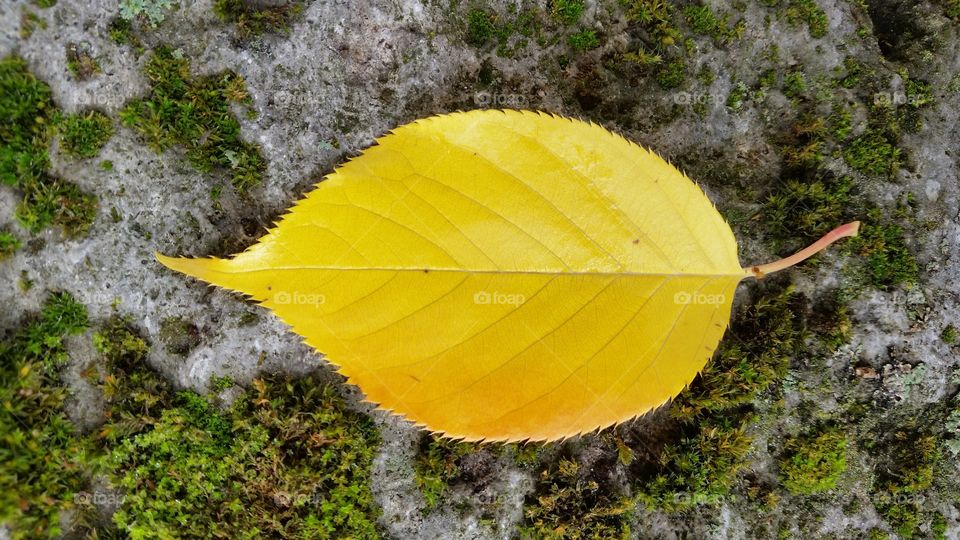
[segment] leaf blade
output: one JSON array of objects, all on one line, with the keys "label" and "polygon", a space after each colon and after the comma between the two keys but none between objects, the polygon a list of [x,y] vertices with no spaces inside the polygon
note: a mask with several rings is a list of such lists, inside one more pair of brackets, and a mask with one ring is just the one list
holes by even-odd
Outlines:
[{"label": "leaf blade", "polygon": [[549,440],[567,437],[630,419],[664,403],[692,380],[715,349],[727,324],[736,284],[748,274],[739,266],[732,232],[700,189],[663,159],[595,125],[531,112],[478,111],[430,118],[402,126],[327,177],[258,243],[230,260],[158,258],[170,268],[250,296],[273,311],[367,394],[368,399],[429,429],[469,440]]}]

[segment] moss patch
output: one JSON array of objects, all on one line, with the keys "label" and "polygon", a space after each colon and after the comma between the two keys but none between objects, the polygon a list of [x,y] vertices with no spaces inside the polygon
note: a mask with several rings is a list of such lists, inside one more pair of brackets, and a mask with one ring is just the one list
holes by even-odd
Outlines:
[{"label": "moss patch", "polygon": [[552,16],[561,23],[570,24],[576,23],[582,15],[585,8],[585,4],[584,0],[550,0],[550,11]]},{"label": "moss patch", "polygon": [[67,236],[76,236],[85,233],[91,226],[96,213],[97,202],[94,196],[83,192],[75,185],[49,175],[48,151],[56,109],[52,101],[49,87],[31,74],[23,60],[17,57],[8,57],[0,62],[0,114],[5,120],[0,127],[0,181],[17,189],[24,195],[16,211],[18,222],[33,233],[51,224],[60,225]]},{"label": "moss patch", "polygon": [[763,206],[762,215],[768,231],[778,243],[788,241],[787,250],[794,250],[801,244],[820,237],[849,217],[851,201],[851,194],[854,184],[850,177],[832,177],[828,176],[811,182],[805,182],[798,180],[788,180],[773,193],[768,196]]},{"label": "moss patch", "polygon": [[123,504],[113,519],[117,526],[133,534],[183,536],[224,534],[232,537],[377,538],[376,511],[368,482],[377,435],[369,418],[347,411],[331,387],[307,378],[296,381],[270,379],[254,381],[254,389],[226,412],[216,411],[205,398],[189,391],[176,394],[175,407],[163,410],[150,430],[126,439],[113,451],[110,460],[118,483],[126,492]]},{"label": "moss patch", "polygon": [[941,333],[941,338],[943,342],[949,345],[957,344],[960,334],[955,326],[951,325],[946,325],[943,329]]},{"label": "moss patch", "polygon": [[818,493],[834,488],[839,477],[846,470],[846,457],[847,439],[839,429],[829,428],[812,433],[787,439],[783,452],[778,461],[779,470],[785,487],[794,494],[807,495]]},{"label": "moss patch", "polygon": [[729,14],[724,14],[718,17],[708,5],[692,5],[684,8],[683,13],[687,23],[694,32],[712,37],[718,44],[723,45],[742,37],[745,31],[743,20],[731,25]]},{"label": "moss patch", "polygon": [[568,37],[568,41],[571,47],[578,51],[585,51],[593,49],[600,45],[600,41],[595,31],[589,29],[585,29],[573,34]]},{"label": "moss patch", "polygon": [[918,269],[916,261],[906,244],[902,227],[897,223],[887,218],[880,209],[871,209],[867,214],[862,224],[859,236],[850,241],[847,248],[858,255],[866,272],[862,275],[866,282],[878,288],[887,290],[899,285],[916,283],[918,279]]},{"label": "moss patch", "polygon": [[432,509],[438,505],[450,482],[459,476],[459,462],[461,458],[475,449],[475,445],[455,442],[425,434],[422,439],[419,451],[414,461],[414,467],[416,482],[424,497],[427,509]]},{"label": "moss patch", "polygon": [[87,47],[73,43],[69,43],[66,48],[66,57],[68,69],[75,79],[83,82],[102,72],[99,64]]},{"label": "moss patch", "polygon": [[60,137],[60,147],[66,154],[78,158],[88,158],[95,157],[115,132],[112,121],[104,114],[95,110],[91,110],[77,114],[58,117],[56,121],[57,127]]},{"label": "moss patch", "polygon": [[258,147],[240,139],[240,123],[230,110],[230,103],[250,103],[243,79],[231,71],[209,76],[191,76],[189,61],[176,51],[162,46],[156,49],[146,65],[145,72],[152,86],[152,92],[147,98],[132,101],[120,113],[122,123],[136,130],[156,152],[162,152],[176,145],[183,147],[191,164],[203,173],[221,169],[230,175],[233,184],[240,192],[260,183],[266,165]]},{"label": "moss patch", "polygon": [[517,11],[514,7],[505,15],[501,15],[494,12],[480,8],[473,8],[467,13],[466,42],[477,47],[485,47],[492,42],[496,42],[496,55],[503,57],[512,57],[525,48],[531,38],[539,37],[541,26],[541,16],[538,11],[531,9]]},{"label": "moss patch", "polygon": [[46,29],[47,25],[46,21],[30,10],[24,9],[21,14],[19,34],[22,40],[30,38],[36,29]]},{"label": "moss patch", "polygon": [[933,486],[936,467],[940,454],[936,438],[909,422],[898,429],[875,434],[876,438],[867,441],[867,451],[878,455],[878,462],[875,468],[876,476],[871,497],[878,511],[890,524],[900,537],[909,538],[920,535],[925,516],[929,511],[925,501],[924,492]]},{"label": "moss patch", "polygon": [[878,176],[889,177],[893,176],[899,168],[900,162],[900,151],[890,139],[880,129],[868,128],[865,132],[853,139],[843,150],[843,157],[850,166],[861,172]]},{"label": "moss patch", "polygon": [[[226,411],[216,408],[209,398],[187,391],[178,393],[145,363],[149,346],[125,318],[114,316],[93,335],[93,345],[100,358],[83,373],[101,392],[107,407],[104,425],[88,436],[77,433],[62,411],[66,395],[58,373],[66,357],[61,337],[82,331],[88,325],[84,308],[67,295],[52,295],[38,318],[0,342],[0,383],[3,389],[0,456],[5,464],[0,480],[0,518],[11,525],[14,539],[59,536],[62,522],[72,535],[90,537],[186,537],[227,535],[232,538],[286,537],[309,538],[377,538],[377,511],[368,482],[378,436],[369,418],[349,410],[331,387],[309,377],[295,381],[276,378],[260,379]],[[112,484],[118,508],[110,523],[98,522],[90,491],[94,475],[105,474]],[[61,521],[67,509],[73,520]]]},{"label": "moss patch", "polygon": [[524,511],[524,522],[521,526],[521,533],[527,537],[550,539],[630,539],[629,514],[634,502],[629,498],[612,492],[586,476],[578,463],[570,458],[562,458],[539,472],[534,494],[528,498]]},{"label": "moss patch", "polygon": [[786,10],[787,20],[792,24],[805,24],[808,29],[810,36],[814,38],[820,38],[826,36],[828,25],[828,20],[826,14],[817,4],[815,0],[789,0]]},{"label": "moss patch", "polygon": [[13,254],[21,245],[19,240],[13,233],[6,229],[0,229],[0,262]]},{"label": "moss patch", "polygon": [[300,14],[303,8],[300,2],[285,3],[281,5],[271,6],[266,6],[261,3],[247,0],[215,0],[213,7],[214,13],[223,21],[235,24],[239,35],[243,38],[247,38],[270,32],[280,32],[286,30],[293,18]]},{"label": "moss patch", "polygon": [[55,110],[48,85],[36,79],[28,70],[25,62],[17,57],[8,57],[0,62],[0,114],[5,120],[0,126],[0,177],[5,185],[26,188],[44,179],[48,166],[47,149],[50,132],[50,120]]},{"label": "moss patch", "polygon": [[143,45],[139,38],[134,34],[131,22],[121,17],[116,17],[110,23],[108,27],[108,38],[115,43],[123,45],[130,45],[134,50],[137,56],[143,53]]},{"label": "moss patch", "polygon": [[81,333],[88,325],[85,308],[67,294],[54,294],[49,297],[38,317],[25,323],[23,327],[0,342],[0,440],[0,463],[0,521],[11,525],[13,538],[57,537],[61,532],[60,512],[74,507],[74,495],[86,485],[87,479],[83,466],[91,447],[74,429],[63,409],[67,391],[60,385],[60,370],[67,358],[63,343],[64,336]]},{"label": "moss patch", "polygon": [[163,344],[164,348],[168,353],[181,356],[185,356],[201,342],[199,331],[189,320],[182,318],[166,318],[161,321],[161,326],[159,336],[159,341]]}]

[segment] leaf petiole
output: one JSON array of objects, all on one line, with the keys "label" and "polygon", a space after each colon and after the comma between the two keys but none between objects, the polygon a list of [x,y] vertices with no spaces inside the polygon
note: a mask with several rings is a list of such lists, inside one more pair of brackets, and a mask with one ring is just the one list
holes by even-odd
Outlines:
[{"label": "leaf petiole", "polygon": [[855,221],[837,227],[829,232],[816,242],[791,256],[770,263],[743,269],[750,275],[760,280],[767,275],[793,266],[816,254],[841,238],[857,236],[859,230],[860,222]]}]

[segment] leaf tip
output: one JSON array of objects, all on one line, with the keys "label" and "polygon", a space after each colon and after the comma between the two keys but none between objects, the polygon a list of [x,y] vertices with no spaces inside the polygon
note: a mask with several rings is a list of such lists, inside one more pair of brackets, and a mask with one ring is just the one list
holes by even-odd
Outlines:
[{"label": "leaf tip", "polygon": [[201,280],[208,281],[205,277],[208,272],[211,262],[218,259],[213,259],[178,257],[170,257],[158,252],[154,252],[154,256],[159,263],[169,269]]}]

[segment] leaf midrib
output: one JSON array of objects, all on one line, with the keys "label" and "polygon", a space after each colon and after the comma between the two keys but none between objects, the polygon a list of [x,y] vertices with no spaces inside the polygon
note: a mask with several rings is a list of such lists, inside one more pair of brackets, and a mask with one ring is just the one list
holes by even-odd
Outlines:
[{"label": "leaf midrib", "polygon": [[751,275],[747,270],[741,268],[741,272],[733,273],[720,272],[716,273],[654,272],[593,271],[518,270],[486,269],[443,268],[427,267],[348,267],[326,266],[274,266],[270,267],[232,270],[226,269],[216,269],[212,271],[229,274],[305,270],[358,271],[381,271],[427,273],[437,272],[469,274],[535,275],[576,275],[599,276],[613,276],[692,277],[737,277],[741,278]]}]

